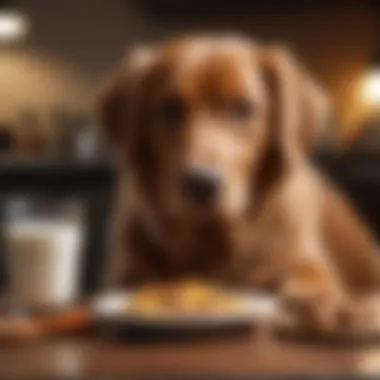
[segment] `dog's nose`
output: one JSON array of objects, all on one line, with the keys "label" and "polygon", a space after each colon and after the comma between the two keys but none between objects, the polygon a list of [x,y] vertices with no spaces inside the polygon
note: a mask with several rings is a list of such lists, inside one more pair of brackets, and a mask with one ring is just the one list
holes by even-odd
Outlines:
[{"label": "dog's nose", "polygon": [[214,170],[207,168],[195,168],[189,170],[184,173],[183,180],[183,188],[185,196],[190,200],[198,203],[205,202],[209,201],[216,196],[220,185],[220,180],[217,174]]}]

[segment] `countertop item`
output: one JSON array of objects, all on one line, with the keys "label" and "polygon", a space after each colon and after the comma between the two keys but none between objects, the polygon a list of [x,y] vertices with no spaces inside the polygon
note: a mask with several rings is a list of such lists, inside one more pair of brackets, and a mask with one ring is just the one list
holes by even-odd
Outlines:
[{"label": "countertop item", "polygon": [[30,316],[4,316],[0,317],[0,341],[22,341],[67,333],[78,332],[91,327],[93,320],[90,312],[88,308],[84,306],[70,309]]},{"label": "countertop item", "polygon": [[136,313],[130,310],[130,307],[134,294],[133,290],[129,292],[112,292],[100,295],[95,298],[91,304],[92,312],[97,323],[114,326],[135,329],[140,328],[158,331],[182,331],[189,330],[228,329],[234,327],[249,327],[258,323],[275,315],[277,306],[276,300],[272,298],[259,294],[253,294],[237,293],[233,295],[242,307],[237,309],[228,309],[216,312],[209,311],[196,313],[168,312],[169,313],[152,314]]}]

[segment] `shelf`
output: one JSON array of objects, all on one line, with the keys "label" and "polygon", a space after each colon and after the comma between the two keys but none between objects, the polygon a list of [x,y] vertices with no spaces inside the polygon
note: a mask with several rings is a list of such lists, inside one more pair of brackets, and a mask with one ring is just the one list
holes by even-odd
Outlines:
[{"label": "shelf", "polygon": [[0,193],[9,193],[9,191],[36,191],[63,192],[84,191],[108,188],[113,184],[115,173],[115,166],[111,160],[81,161],[66,159],[18,159],[9,158],[1,160],[0,165]]}]

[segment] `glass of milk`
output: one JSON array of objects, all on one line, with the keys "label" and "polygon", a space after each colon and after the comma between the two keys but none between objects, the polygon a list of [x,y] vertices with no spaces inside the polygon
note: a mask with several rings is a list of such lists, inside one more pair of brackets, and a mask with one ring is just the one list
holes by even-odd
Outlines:
[{"label": "glass of milk", "polygon": [[83,231],[82,219],[83,214],[80,203],[72,200],[46,199],[20,198],[7,201],[7,205],[5,225],[5,244],[10,294],[12,305],[24,308],[55,308],[69,306],[77,301],[80,294],[81,255],[82,251]]}]

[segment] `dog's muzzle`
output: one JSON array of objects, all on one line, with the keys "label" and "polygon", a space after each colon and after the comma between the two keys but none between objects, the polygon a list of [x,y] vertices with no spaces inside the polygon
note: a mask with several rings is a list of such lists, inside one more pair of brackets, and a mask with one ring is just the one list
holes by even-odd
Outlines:
[{"label": "dog's muzzle", "polygon": [[220,179],[217,173],[212,169],[205,167],[197,167],[186,170],[183,175],[182,180],[183,192],[186,199],[194,203],[201,204],[210,202],[214,200],[218,194],[220,187]]}]

